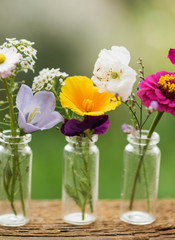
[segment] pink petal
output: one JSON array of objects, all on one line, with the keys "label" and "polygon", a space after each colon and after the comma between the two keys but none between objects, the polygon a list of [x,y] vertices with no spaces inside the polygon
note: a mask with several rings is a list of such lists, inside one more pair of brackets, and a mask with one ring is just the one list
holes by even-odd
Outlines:
[{"label": "pink petal", "polygon": [[170,48],[167,58],[169,58],[173,65],[174,63],[175,65],[175,49],[171,48]]}]

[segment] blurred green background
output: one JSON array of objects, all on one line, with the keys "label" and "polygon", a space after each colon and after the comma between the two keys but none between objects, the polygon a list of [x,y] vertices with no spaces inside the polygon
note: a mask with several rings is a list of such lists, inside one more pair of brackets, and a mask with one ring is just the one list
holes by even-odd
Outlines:
[{"label": "blurred green background", "polygon": [[[15,37],[19,39],[23,38],[35,42],[35,47],[38,51],[38,59],[36,65],[35,75],[31,73],[25,75],[25,79],[27,84],[31,85],[33,77],[43,68],[48,67],[60,68],[71,75],[81,75],[92,76],[93,67],[99,53],[102,48],[110,49],[112,45],[124,46],[131,52],[131,61],[130,66],[138,71],[137,58],[139,56],[143,57],[145,66],[145,76],[162,70],[171,71],[175,71],[175,66],[166,58],[169,48],[175,48],[175,33],[174,29],[175,17],[175,2],[171,0],[74,0],[32,0],[28,1],[20,0],[1,0],[0,15],[0,45],[4,42],[6,37]],[[33,153],[32,199],[52,199],[61,197],[62,161],[62,154],[65,143],[65,138],[55,129],[33,133],[31,145]],[[120,198],[122,169],[123,163],[123,149],[127,142],[126,137],[121,130],[121,124],[130,122],[130,115],[124,104],[117,109],[109,113],[111,123],[109,131],[105,135],[100,136],[97,144],[100,150],[99,198],[104,199]],[[162,153],[159,187],[159,198],[175,197],[175,190],[174,186],[175,178],[175,161],[174,152],[175,140],[174,136],[175,130],[175,121],[173,116],[169,114],[165,114],[156,131],[160,134],[161,140],[159,146]]]}]

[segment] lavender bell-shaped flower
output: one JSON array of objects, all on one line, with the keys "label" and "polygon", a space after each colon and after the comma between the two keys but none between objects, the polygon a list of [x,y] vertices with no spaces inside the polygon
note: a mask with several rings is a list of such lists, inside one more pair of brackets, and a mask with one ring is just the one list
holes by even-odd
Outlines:
[{"label": "lavender bell-shaped flower", "polygon": [[16,102],[17,109],[19,110],[18,123],[20,129],[24,129],[22,130],[26,133],[36,132],[34,131],[41,130],[49,129],[51,128],[57,124],[63,121],[63,118],[60,113],[54,111],[56,106],[56,102],[54,94],[51,92],[45,91],[37,92],[34,96],[31,88],[24,84],[22,84],[17,95]]}]

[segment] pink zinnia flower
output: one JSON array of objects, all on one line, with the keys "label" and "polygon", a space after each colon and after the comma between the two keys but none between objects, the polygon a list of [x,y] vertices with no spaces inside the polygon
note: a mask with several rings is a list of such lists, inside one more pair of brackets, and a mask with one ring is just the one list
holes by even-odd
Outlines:
[{"label": "pink zinnia flower", "polygon": [[162,112],[166,112],[170,113],[175,116],[175,73],[168,72],[164,71],[160,71],[147,77],[142,81],[139,84],[139,90],[137,93],[138,96],[141,100],[142,105],[148,107],[151,105],[152,101],[156,101],[158,103],[158,107],[157,110]]}]

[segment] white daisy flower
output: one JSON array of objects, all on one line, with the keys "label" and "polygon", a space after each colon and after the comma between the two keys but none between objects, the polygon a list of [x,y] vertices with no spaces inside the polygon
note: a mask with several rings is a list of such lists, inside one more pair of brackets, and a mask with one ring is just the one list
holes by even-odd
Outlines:
[{"label": "white daisy flower", "polygon": [[15,69],[16,68],[16,64],[20,62],[21,56],[21,54],[17,52],[16,48],[12,47],[10,48],[4,48],[0,49],[0,77],[5,78],[9,77],[11,74],[11,70]]}]

